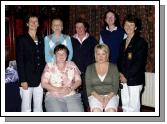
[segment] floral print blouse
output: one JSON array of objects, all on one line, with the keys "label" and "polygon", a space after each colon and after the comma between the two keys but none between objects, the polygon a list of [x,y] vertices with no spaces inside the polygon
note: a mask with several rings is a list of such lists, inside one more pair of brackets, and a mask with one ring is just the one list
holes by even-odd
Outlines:
[{"label": "floral print blouse", "polygon": [[80,71],[77,66],[76,66],[74,62],[70,61],[66,61],[65,69],[62,71],[59,70],[57,64],[56,66],[56,62],[52,63],[47,63],[43,72],[42,76],[41,81],[44,82],[51,84],[52,86],[59,87],[70,87],[72,84],[74,80],[78,80],[79,79],[80,81]]}]

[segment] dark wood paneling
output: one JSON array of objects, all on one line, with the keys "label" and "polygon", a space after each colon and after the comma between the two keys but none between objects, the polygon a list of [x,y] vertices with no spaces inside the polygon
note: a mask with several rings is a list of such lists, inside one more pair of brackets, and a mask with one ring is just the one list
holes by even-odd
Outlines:
[{"label": "dark wood paneling", "polygon": [[98,41],[99,39],[99,33],[102,28],[103,24],[104,13],[109,9],[116,11],[120,18],[120,22],[122,23],[126,15],[130,13],[134,14],[142,20],[142,26],[141,35],[145,38],[149,45],[149,51],[147,65],[147,71],[150,72],[155,72],[155,35],[154,37],[155,31],[155,6],[153,5],[112,5],[108,6],[100,5],[70,5],[72,6],[64,5],[66,6],[59,5],[55,6],[43,5],[7,5],[9,6],[5,6],[5,10],[6,24],[6,36],[5,42],[6,46],[4,47],[8,47],[10,52],[10,59],[15,59],[15,38],[19,35],[25,32],[25,24],[24,20],[27,14],[31,12],[34,12],[39,15],[40,19],[39,20],[40,22],[39,33],[44,36],[49,34],[52,33],[51,28],[51,21],[53,17],[58,16],[62,18],[64,23],[64,33],[67,34],[73,35],[75,32],[75,25],[74,25],[76,20],[81,17],[82,18],[88,22],[90,26],[89,30],[91,34],[95,36]]},{"label": "dark wood paneling", "polygon": [[155,31],[155,6],[153,5],[113,5],[109,6],[93,5],[88,5],[86,6],[70,6],[70,19],[69,23],[70,27],[69,30],[71,35],[75,33],[75,29],[74,24],[77,18],[82,18],[87,21],[90,25],[90,33],[95,36],[98,41],[99,39],[99,33],[102,28],[103,24],[104,14],[108,9],[114,10],[119,16],[120,20],[121,25],[122,24],[124,19],[127,14],[134,14],[139,18],[141,19],[142,23],[142,27],[141,34],[145,39],[148,43],[149,47],[148,53],[148,57],[147,62],[146,71],[151,72],[155,72],[155,35],[154,37]]}]

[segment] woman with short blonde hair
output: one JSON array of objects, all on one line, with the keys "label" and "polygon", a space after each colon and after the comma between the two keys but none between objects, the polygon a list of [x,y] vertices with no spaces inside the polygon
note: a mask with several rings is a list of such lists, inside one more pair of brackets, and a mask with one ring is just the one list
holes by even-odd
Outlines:
[{"label": "woman with short blonde hair", "polygon": [[103,50],[106,54],[106,61],[110,60],[108,59],[109,55],[109,49],[107,45],[105,44],[99,44],[95,46],[95,60],[96,58],[96,53],[98,49],[103,49]]},{"label": "woman with short blonde hair", "polygon": [[86,78],[85,76],[86,82],[86,88],[89,104],[91,112],[116,112],[118,107],[119,99],[118,95],[117,95],[119,83],[119,73],[116,65],[113,64],[109,62],[109,49],[107,45],[105,44],[97,44],[95,48],[95,54],[96,62],[88,66],[86,72]]}]

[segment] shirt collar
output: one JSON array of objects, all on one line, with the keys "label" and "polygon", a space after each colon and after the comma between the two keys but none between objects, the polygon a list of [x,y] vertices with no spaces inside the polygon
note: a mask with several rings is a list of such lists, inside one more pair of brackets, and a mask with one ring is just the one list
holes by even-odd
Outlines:
[{"label": "shirt collar", "polygon": [[89,37],[89,33],[86,33],[86,34],[82,40],[82,42],[80,39],[78,35],[79,34],[75,34],[73,37],[75,38],[82,44],[83,41]]},{"label": "shirt collar", "polygon": [[107,25],[106,30],[107,30],[111,32],[115,30],[117,30],[117,26],[116,25],[112,31],[110,31]]}]

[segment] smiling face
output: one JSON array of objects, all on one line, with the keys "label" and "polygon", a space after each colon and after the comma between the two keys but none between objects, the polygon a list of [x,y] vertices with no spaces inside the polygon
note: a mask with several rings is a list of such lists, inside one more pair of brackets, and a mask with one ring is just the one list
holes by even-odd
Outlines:
[{"label": "smiling face", "polygon": [[64,63],[66,61],[67,55],[66,51],[64,50],[60,50],[55,53],[56,58],[56,62],[60,63]]},{"label": "smiling face", "polygon": [[106,16],[105,20],[108,25],[110,26],[114,25],[116,24],[114,24],[116,19],[114,13],[110,12],[109,11],[106,15]]},{"label": "smiling face", "polygon": [[79,22],[80,23],[76,23],[76,32],[77,34],[82,36],[86,34],[86,29],[83,23]]},{"label": "smiling face", "polygon": [[58,19],[54,19],[52,22],[52,31],[53,29],[54,33],[59,34],[61,33],[63,29],[63,25],[62,21]]},{"label": "smiling face", "polygon": [[38,18],[36,17],[30,17],[28,22],[27,25],[30,31],[31,30],[37,30],[37,29],[39,25]]},{"label": "smiling face", "polygon": [[96,61],[96,62],[101,63],[107,62],[108,55],[104,49],[102,48],[103,49],[98,48],[96,51],[95,55]]},{"label": "smiling face", "polygon": [[135,32],[135,31],[137,28],[135,24],[135,23],[127,21],[125,21],[124,28],[124,29],[128,36],[132,36]]}]

